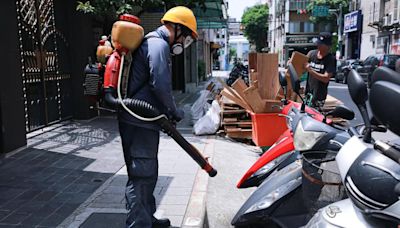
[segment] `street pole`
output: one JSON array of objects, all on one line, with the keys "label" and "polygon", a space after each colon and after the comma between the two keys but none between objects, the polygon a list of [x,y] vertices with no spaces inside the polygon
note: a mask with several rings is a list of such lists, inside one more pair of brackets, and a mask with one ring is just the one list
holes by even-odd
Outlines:
[{"label": "street pole", "polygon": [[329,12],[333,14],[337,17],[338,35],[338,42],[339,58],[342,56],[342,29],[343,15],[342,4],[339,5],[339,15],[337,12],[338,10],[336,9],[329,9]]},{"label": "street pole", "polygon": [[343,57],[342,56],[342,42],[343,44],[342,35],[342,26],[343,22],[342,24],[343,17],[342,4],[340,4],[339,7],[339,16],[337,21],[338,25],[338,36],[339,36],[338,38],[339,58]]}]

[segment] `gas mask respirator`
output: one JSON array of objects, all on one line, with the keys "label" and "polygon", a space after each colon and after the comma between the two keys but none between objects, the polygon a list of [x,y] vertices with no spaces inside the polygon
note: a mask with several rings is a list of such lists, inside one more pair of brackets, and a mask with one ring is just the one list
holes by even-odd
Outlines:
[{"label": "gas mask respirator", "polygon": [[[190,34],[190,32],[184,31],[183,30],[181,26],[181,34],[177,35],[177,25],[175,28],[175,38],[174,43],[171,48],[171,54],[175,56],[175,55],[179,55],[183,53],[183,50],[191,45],[194,41],[194,40]],[[183,36],[184,38],[184,39],[183,43],[181,43],[177,42],[178,39]]]}]

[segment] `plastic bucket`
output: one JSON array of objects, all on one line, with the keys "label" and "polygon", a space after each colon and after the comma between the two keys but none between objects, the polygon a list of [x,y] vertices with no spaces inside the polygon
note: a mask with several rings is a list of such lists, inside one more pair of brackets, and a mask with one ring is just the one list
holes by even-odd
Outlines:
[{"label": "plastic bucket", "polygon": [[252,121],[252,139],[255,144],[260,147],[265,146],[272,146],[276,141],[283,133],[287,128],[286,121],[285,117],[278,115],[281,113],[250,113]]}]

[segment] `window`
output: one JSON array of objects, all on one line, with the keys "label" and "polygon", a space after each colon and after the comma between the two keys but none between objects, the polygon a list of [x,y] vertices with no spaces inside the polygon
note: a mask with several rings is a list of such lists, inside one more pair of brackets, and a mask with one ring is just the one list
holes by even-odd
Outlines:
[{"label": "window", "polygon": [[290,22],[289,25],[289,33],[297,33],[301,32],[300,27],[300,22]]},{"label": "window", "polygon": [[367,65],[371,63],[372,57],[370,56],[371,57],[367,57],[364,62],[365,65]]},{"label": "window", "polygon": [[307,33],[313,33],[315,31],[314,27],[314,23],[308,22],[304,22],[304,32]]},{"label": "window", "polygon": [[399,6],[399,2],[400,0],[394,0],[393,15],[393,21],[395,22],[399,20],[399,12],[398,8]]}]

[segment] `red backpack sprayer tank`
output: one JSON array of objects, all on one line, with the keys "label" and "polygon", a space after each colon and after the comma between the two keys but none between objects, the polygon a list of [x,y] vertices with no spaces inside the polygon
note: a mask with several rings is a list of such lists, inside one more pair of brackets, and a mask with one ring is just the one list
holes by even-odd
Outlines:
[{"label": "red backpack sprayer tank", "polygon": [[104,87],[105,101],[109,104],[115,107],[121,107],[131,115],[140,120],[145,121],[155,122],[171,137],[198,163],[200,167],[206,171],[211,177],[215,176],[217,172],[210,164],[204,156],[178,132],[172,123],[168,120],[167,116],[161,113],[157,109],[147,102],[140,100],[128,98],[122,98],[121,91],[123,76],[123,68],[126,54],[130,51],[133,51],[138,48],[142,41],[144,36],[143,28],[139,25],[140,21],[137,17],[125,14],[121,16],[119,21],[115,22],[112,29],[112,43],[115,49],[108,59],[106,66],[104,77]]}]

